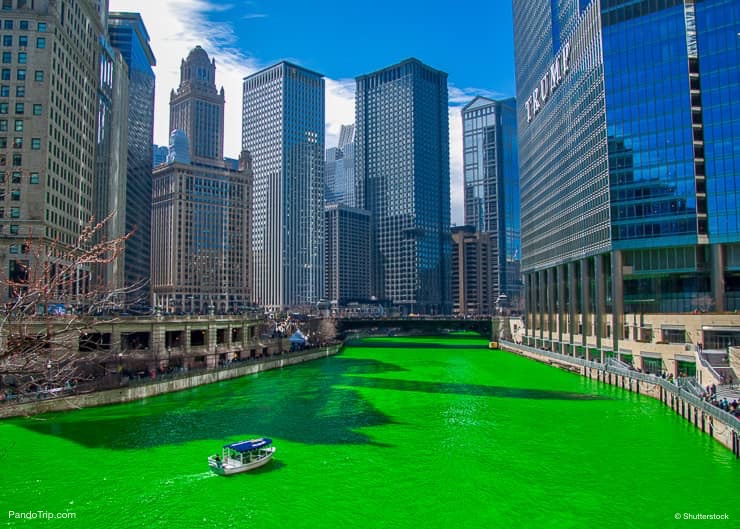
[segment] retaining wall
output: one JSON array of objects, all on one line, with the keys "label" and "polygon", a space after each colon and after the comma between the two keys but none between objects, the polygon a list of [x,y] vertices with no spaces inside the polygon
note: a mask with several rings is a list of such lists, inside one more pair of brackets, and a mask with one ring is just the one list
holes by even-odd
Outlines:
[{"label": "retaining wall", "polygon": [[287,354],[261,361],[249,362],[248,364],[200,373],[167,380],[153,382],[136,386],[129,386],[116,389],[69,396],[35,402],[27,402],[16,404],[7,404],[0,406],[0,418],[19,416],[28,416],[42,413],[62,411],[134,401],[162,394],[185,390],[198,386],[301,363],[337,354],[343,345],[339,344],[300,353]]},{"label": "retaining wall", "polygon": [[511,342],[501,341],[499,345],[501,349],[519,354],[526,357],[564,369],[640,394],[646,395],[659,400],[684,418],[731,450],[738,460],[740,457],[740,420],[732,415],[668,381],[655,376],[542,350]]}]

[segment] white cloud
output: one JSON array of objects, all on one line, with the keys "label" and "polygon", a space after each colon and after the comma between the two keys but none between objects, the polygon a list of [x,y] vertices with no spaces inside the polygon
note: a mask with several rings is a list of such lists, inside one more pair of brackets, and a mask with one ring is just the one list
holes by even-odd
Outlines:
[{"label": "white cloud", "polygon": [[[219,88],[223,85],[226,96],[224,150],[226,156],[237,157],[241,149],[241,106],[242,78],[268,65],[238,48],[238,39],[231,24],[208,21],[206,13],[216,11],[227,11],[241,4],[220,4],[206,0],[170,0],[166,1],[138,0],[110,0],[110,11],[128,11],[141,13],[151,39],[151,46],[157,60],[156,72],[155,120],[154,143],[168,145],[169,127],[169,93],[179,85],[181,62],[196,45],[201,45],[216,62],[216,83]],[[460,108],[477,95],[495,98],[501,95],[489,91],[449,86],[450,107],[449,114],[452,224],[463,224],[463,215],[462,138]],[[354,79],[333,79],[326,77],[326,147],[336,145],[341,124],[354,123]],[[237,17],[247,22],[266,16],[259,13],[245,13]]]}]

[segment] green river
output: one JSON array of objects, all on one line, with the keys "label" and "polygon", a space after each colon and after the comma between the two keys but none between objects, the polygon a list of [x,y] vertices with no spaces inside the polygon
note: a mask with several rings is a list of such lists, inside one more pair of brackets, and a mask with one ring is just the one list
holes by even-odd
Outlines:
[{"label": "green river", "polygon": [[[450,338],[376,338],[346,349],[337,356],[138,402],[0,422],[0,526],[57,528],[415,528],[615,528],[740,527],[740,464],[729,451],[656,401],[508,353],[489,350],[481,339],[462,336]],[[226,443],[259,436],[272,437],[277,448],[275,459],[260,470],[230,477],[211,475],[205,459]],[[14,513],[73,513],[74,519],[18,519]],[[684,519],[684,514],[727,515],[727,520]]]}]

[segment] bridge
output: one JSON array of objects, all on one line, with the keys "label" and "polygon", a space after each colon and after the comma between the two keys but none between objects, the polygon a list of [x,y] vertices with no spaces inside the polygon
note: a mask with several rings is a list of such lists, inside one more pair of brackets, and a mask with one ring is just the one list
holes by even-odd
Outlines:
[{"label": "bridge", "polygon": [[492,327],[493,321],[490,317],[470,318],[438,317],[428,317],[421,316],[415,317],[365,318],[345,318],[337,319],[337,332],[340,338],[345,337],[355,332],[373,331],[374,334],[386,334],[398,332],[402,334],[412,333],[423,333],[436,334],[454,331],[473,331],[490,340],[493,333]]}]

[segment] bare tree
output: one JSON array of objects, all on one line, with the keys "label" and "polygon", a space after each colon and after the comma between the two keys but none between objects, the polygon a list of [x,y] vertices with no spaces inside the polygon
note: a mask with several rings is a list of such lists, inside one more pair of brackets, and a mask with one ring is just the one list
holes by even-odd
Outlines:
[{"label": "bare tree", "polygon": [[57,240],[51,242],[30,237],[25,242],[22,252],[25,258],[12,263],[13,274],[0,280],[0,284],[8,290],[3,295],[7,300],[0,313],[0,387],[11,387],[18,393],[59,388],[73,382],[92,378],[91,362],[101,349],[96,342],[94,326],[111,321],[102,321],[95,316],[128,291],[139,287],[112,290],[91,281],[91,270],[119,259],[124,251],[124,246],[131,233],[111,240],[102,240],[101,236],[113,214],[98,222],[93,219],[86,224],[74,244],[64,244]]}]

